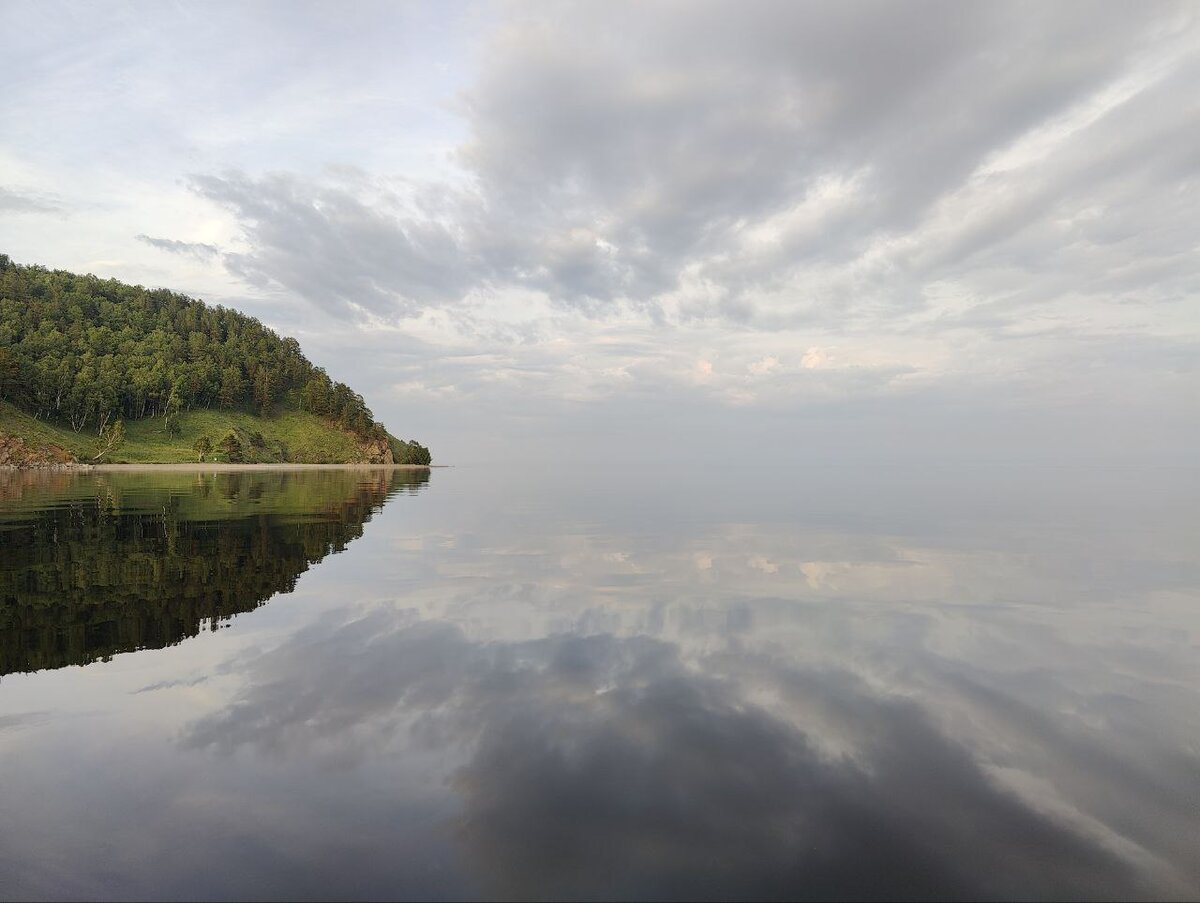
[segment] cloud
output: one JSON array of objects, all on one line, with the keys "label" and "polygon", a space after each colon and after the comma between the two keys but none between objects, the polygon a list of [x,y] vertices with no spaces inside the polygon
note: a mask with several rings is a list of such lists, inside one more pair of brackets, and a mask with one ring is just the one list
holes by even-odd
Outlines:
[{"label": "cloud", "polygon": [[[930,307],[929,284],[966,273],[988,292],[1029,284],[1031,240],[1041,261],[1024,307],[1054,302],[1060,281],[1135,262],[1134,249],[1081,240],[1069,224],[1100,210],[1136,216],[1130,204],[1162,218],[1181,176],[1179,99],[1197,67],[1193,18],[1181,7],[1161,7],[1153,16],[1114,5],[983,8],[929,1],[914,11],[883,4],[835,5],[755,3],[735,12],[726,3],[660,4],[631,23],[620,5],[592,4],[515,13],[491,37],[476,81],[461,101],[470,136],[457,153],[467,188],[425,183],[401,189],[369,178],[353,185],[288,176],[195,176],[192,187],[237,215],[251,247],[234,265],[246,278],[273,281],[318,302],[412,317],[425,308],[456,306],[475,291],[515,287],[542,292],[555,303],[602,318],[629,307],[667,319],[716,318],[736,323],[864,321],[877,327]],[[1168,214],[1182,232],[1156,236],[1159,256],[1184,254],[1191,242],[1181,206]]]},{"label": "cloud", "polygon": [[825,365],[829,360],[829,356],[825,351],[818,347],[811,347],[803,355],[800,362],[802,367],[806,369],[817,369]]},{"label": "cloud", "polygon": [[208,679],[207,675],[194,678],[186,679],[175,679],[159,681],[130,692],[134,695],[151,692],[180,687],[194,687],[206,682]]},{"label": "cloud", "polygon": [[50,718],[51,713],[46,711],[30,711],[0,716],[0,731],[7,730],[21,729],[28,726],[43,723]]},{"label": "cloud", "polygon": [[473,274],[452,228],[433,220],[399,216],[391,208],[399,200],[375,186],[364,196],[348,189],[316,185],[291,175],[274,175],[255,180],[239,172],[222,175],[195,175],[190,182],[197,193],[231,211],[242,225],[250,251],[226,256],[226,265],[254,285],[277,285],[327,310],[345,315],[415,315],[425,307],[443,307],[458,301],[472,285]]},{"label": "cloud", "polygon": [[21,191],[0,186],[0,211],[12,214],[31,213],[60,213],[65,211],[60,203],[41,193]]},{"label": "cloud", "polygon": [[779,361],[774,355],[769,355],[748,365],[748,369],[751,375],[758,376],[763,376],[768,374],[779,367]]},{"label": "cloud", "polygon": [[156,238],[143,234],[139,234],[134,237],[140,241],[155,248],[169,253],[190,256],[202,260],[216,258],[220,253],[220,249],[213,245],[204,243],[192,243],[163,238]]},{"label": "cloud", "polygon": [[[965,9],[931,2],[915,12],[881,4],[838,6],[759,3],[735,10],[724,4],[660,4],[631,27],[623,8],[594,4],[517,20],[501,32],[466,103],[473,135],[462,153],[493,213],[520,226],[530,260],[545,260],[545,288],[558,298],[659,300],[691,278],[714,284],[722,301],[715,306],[684,296],[683,314],[729,316],[730,301],[759,307],[756,295],[800,284],[817,309],[853,307],[861,291],[887,279],[897,303],[918,303],[912,291],[895,292],[896,277],[929,278],[919,256],[924,229],[994,156],[1125,78],[1156,63],[1156,49],[1175,12],[1153,19],[1105,5],[1082,16],[1078,7]],[[1093,126],[1108,139],[1114,103],[1069,135],[1058,135],[1049,171],[1086,162],[1086,175],[1069,181],[1091,192],[1131,173],[1096,165]],[[961,254],[991,246],[1042,216],[1053,195],[1042,194],[1036,207],[984,208],[955,231]],[[1150,150],[1141,138],[1113,134],[1107,158],[1124,157],[1132,172],[1152,168],[1158,151],[1140,165],[1129,157],[1133,147]],[[545,245],[574,232],[595,240],[576,243],[569,268],[540,252]],[[1160,85],[1149,75],[1129,90],[1135,97]],[[1182,79],[1188,66],[1177,61],[1160,80]],[[885,246],[907,236],[915,247],[888,252]],[[803,315],[806,305],[789,301],[785,316]],[[1008,172],[1028,179],[1028,163]],[[1165,127],[1166,109],[1151,114]]]}]

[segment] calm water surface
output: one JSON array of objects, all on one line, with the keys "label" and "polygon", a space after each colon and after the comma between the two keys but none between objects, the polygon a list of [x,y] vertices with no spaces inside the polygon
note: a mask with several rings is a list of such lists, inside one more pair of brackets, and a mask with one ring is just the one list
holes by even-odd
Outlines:
[{"label": "calm water surface", "polygon": [[459,468],[422,473],[361,470],[216,474],[0,474],[0,897],[9,898],[1194,898],[1200,894],[1200,488],[1194,471],[1135,468],[924,468],[829,466],[788,470],[671,468],[625,472]]}]

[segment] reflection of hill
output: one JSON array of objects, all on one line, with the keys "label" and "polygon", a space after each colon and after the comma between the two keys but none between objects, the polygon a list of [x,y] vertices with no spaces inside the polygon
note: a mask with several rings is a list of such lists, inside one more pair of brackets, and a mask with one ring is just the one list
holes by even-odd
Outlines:
[{"label": "reflection of hill", "polygon": [[292,590],[300,573],[362,534],[363,525],[390,495],[405,488],[413,492],[428,479],[428,471],[345,470],[341,471],[186,474],[57,474],[44,478],[17,475],[0,488],[6,515],[0,515],[0,674],[84,664],[122,652],[173,645],[239,613],[256,608],[276,594]]}]

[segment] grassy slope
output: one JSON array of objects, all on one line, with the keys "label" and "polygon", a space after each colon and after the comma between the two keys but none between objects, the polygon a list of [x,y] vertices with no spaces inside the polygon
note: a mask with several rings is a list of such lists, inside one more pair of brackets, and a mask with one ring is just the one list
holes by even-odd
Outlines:
[{"label": "grassy slope", "polygon": [[[126,441],[109,458],[110,463],[166,463],[195,462],[193,444],[201,435],[207,435],[215,444],[233,428],[245,433],[260,432],[270,446],[276,439],[287,443],[288,461],[300,463],[351,463],[363,459],[358,445],[352,436],[318,417],[304,412],[290,411],[266,418],[235,411],[197,410],[180,414],[181,434],[175,437],[167,436],[161,417],[126,422]],[[96,437],[93,429],[76,434],[68,428],[38,420],[7,403],[0,402],[0,433],[18,436],[34,447],[56,445],[71,451],[81,462],[90,462],[96,451]],[[267,449],[262,455],[261,461],[276,460]]]},{"label": "grassy slope", "polygon": [[44,449],[50,446],[58,446],[64,448],[83,460],[85,451],[90,448],[94,449],[86,453],[88,458],[95,453],[94,446],[95,435],[78,435],[69,430],[38,420],[6,402],[0,402],[0,433],[20,437],[28,445],[38,449]]}]

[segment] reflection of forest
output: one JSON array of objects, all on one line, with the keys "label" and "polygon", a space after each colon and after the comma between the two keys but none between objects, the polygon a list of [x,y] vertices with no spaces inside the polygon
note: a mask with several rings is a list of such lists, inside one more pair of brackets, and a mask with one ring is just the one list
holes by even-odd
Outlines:
[{"label": "reflection of forest", "polygon": [[0,674],[84,664],[122,652],[172,645],[294,588],[298,575],[362,534],[364,524],[389,496],[404,490],[414,492],[429,479],[429,471],[350,470],[188,474],[5,474],[0,495]]}]

